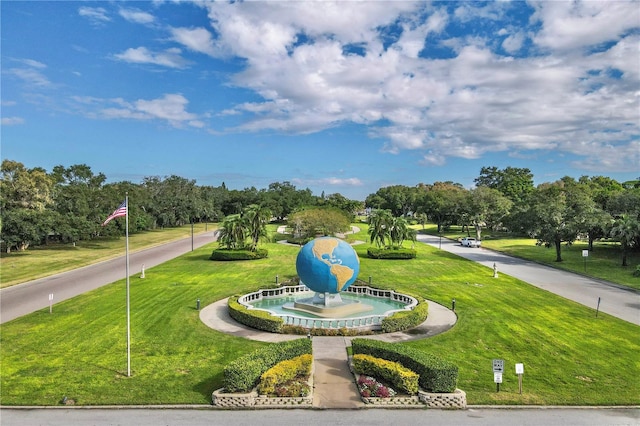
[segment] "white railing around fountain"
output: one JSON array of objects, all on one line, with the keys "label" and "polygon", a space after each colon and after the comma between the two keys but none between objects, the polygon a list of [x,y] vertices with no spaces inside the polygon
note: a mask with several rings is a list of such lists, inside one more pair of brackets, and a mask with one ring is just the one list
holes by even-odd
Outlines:
[{"label": "white railing around fountain", "polygon": [[[299,326],[305,328],[319,328],[328,329],[353,328],[375,330],[381,329],[382,320],[395,312],[414,309],[418,303],[415,298],[392,290],[385,290],[373,288],[366,286],[349,286],[345,292],[379,298],[384,298],[405,304],[402,308],[390,310],[382,314],[367,315],[351,318],[315,318],[303,317],[292,314],[271,314],[275,316],[281,317],[286,325]],[[291,286],[284,286],[272,289],[263,289],[241,296],[237,301],[248,309],[269,310],[254,307],[249,303],[262,300],[286,296],[311,291],[305,284]]]}]

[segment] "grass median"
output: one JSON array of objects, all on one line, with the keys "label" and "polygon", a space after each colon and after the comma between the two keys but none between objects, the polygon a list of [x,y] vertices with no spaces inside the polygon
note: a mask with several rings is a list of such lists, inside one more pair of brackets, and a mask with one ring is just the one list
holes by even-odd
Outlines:
[{"label": "grass median", "polygon": [[[132,377],[126,377],[126,336],[125,283],[120,281],[67,301],[54,305],[52,314],[46,309],[2,325],[0,340],[0,396],[2,405],[57,405],[64,396],[84,405],[111,404],[209,404],[212,390],[222,387],[222,371],[226,363],[267,344],[220,333],[200,323],[195,299],[201,299],[202,307],[233,294],[251,291],[273,283],[277,274],[281,281],[294,276],[297,247],[278,244],[264,244],[269,251],[268,259],[236,262],[213,262],[208,259],[214,243],[146,271],[146,279],[131,278],[131,345]],[[492,277],[492,270],[423,244],[416,244],[418,258],[411,260],[374,260],[366,258],[367,244],[355,246],[361,260],[360,278],[366,280],[371,276],[374,285],[418,294],[447,306],[456,298],[457,326],[442,335],[406,344],[434,353],[460,365],[459,387],[467,392],[468,404],[613,405],[640,405],[639,327],[602,313],[596,319],[595,311],[501,274],[498,279]],[[504,381],[497,393],[490,362],[494,358],[505,359]],[[525,366],[523,394],[519,394],[514,365],[517,361]],[[359,225],[364,230],[350,238],[366,240],[366,226]]]}]

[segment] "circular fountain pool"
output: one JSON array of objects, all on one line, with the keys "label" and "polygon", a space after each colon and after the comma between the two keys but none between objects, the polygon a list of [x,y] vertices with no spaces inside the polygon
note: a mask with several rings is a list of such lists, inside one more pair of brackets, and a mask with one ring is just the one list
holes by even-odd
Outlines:
[{"label": "circular fountain pool", "polygon": [[340,294],[346,305],[359,305],[367,307],[357,312],[343,312],[333,315],[332,311],[324,309],[322,313],[314,313],[312,308],[292,310],[295,303],[302,300],[308,301],[315,293],[304,285],[295,286],[283,286],[276,289],[263,289],[245,295],[239,298],[238,302],[248,308],[268,311],[275,316],[281,317],[285,324],[310,328],[355,328],[365,330],[379,330],[383,319],[396,312],[413,309],[418,303],[415,298],[390,290],[375,289],[368,286],[351,286]]}]

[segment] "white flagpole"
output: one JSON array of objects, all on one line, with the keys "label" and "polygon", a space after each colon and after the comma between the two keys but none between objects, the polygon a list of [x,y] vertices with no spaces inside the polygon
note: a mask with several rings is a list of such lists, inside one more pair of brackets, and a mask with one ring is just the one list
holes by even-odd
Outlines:
[{"label": "white flagpole", "polygon": [[129,210],[128,195],[127,191],[125,200],[126,206],[126,298],[127,320],[127,376],[130,377],[131,375],[130,343],[130,293],[129,289],[130,285],[129,272],[129,234],[128,230],[129,218],[128,212]]}]

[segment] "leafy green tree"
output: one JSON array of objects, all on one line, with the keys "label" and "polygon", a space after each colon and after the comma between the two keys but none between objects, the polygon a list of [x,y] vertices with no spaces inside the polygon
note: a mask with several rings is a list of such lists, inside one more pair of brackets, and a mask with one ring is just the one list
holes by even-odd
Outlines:
[{"label": "leafy green tree", "polygon": [[9,211],[3,214],[2,221],[2,238],[6,246],[6,252],[10,253],[12,248],[16,248],[19,251],[24,251],[32,244],[39,244],[44,241],[47,235],[52,229],[51,216],[51,212],[47,210],[40,210],[19,208]]},{"label": "leafy green tree", "polygon": [[310,207],[298,211],[289,215],[288,224],[294,231],[294,237],[304,239],[315,237],[318,234],[326,236],[345,232],[349,230],[351,221],[349,215],[342,210],[330,207]]},{"label": "leafy green tree", "polygon": [[23,208],[35,210],[43,210],[51,205],[52,201],[53,187],[54,182],[52,177],[46,173],[44,169],[40,168],[28,169],[20,162],[5,159],[2,162],[0,169],[1,176],[0,181],[1,206],[2,211]]},{"label": "leafy green tree", "polygon": [[533,175],[528,168],[521,168],[507,167],[501,170],[494,166],[492,167],[481,167],[480,176],[474,180],[477,186],[482,186],[498,190],[505,196],[517,204],[524,202],[527,198],[534,190]]},{"label": "leafy green tree", "polygon": [[451,182],[437,182],[432,185],[419,184],[418,189],[418,193],[416,205],[416,211],[418,214],[423,213],[433,222],[437,224],[438,232],[447,227],[455,223],[463,223],[464,204],[467,191],[459,184]]},{"label": "leafy green tree", "polygon": [[633,247],[640,234],[640,222],[634,217],[623,215],[615,221],[610,232],[611,237],[620,242],[622,249],[622,266],[627,266],[627,258],[629,250]]},{"label": "leafy green tree", "polygon": [[496,189],[480,186],[468,191],[464,205],[466,208],[466,216],[475,229],[475,238],[481,241],[481,234],[483,227],[487,227],[494,228],[501,224],[504,217],[508,214],[513,202]]},{"label": "leafy green tree", "polygon": [[409,213],[416,211],[416,198],[419,192],[414,188],[403,185],[395,185],[381,188],[374,194],[369,195],[365,201],[365,206],[385,210],[389,210],[394,217],[405,216]]},{"label": "leafy green tree", "polygon": [[330,194],[325,197],[321,197],[320,205],[324,206],[333,207],[341,210],[347,213],[354,219],[356,213],[364,208],[364,204],[360,201],[355,200],[351,200],[338,193]]},{"label": "leafy green tree", "polygon": [[158,177],[145,177],[143,181],[149,196],[149,204],[145,209],[155,220],[157,226],[164,227],[173,227],[188,224],[202,216],[202,201],[199,190],[194,180],[190,180],[174,175],[162,179]]},{"label": "leafy green tree", "polygon": [[562,262],[561,249],[561,243],[573,244],[579,233],[585,228],[585,217],[587,211],[582,194],[578,194],[573,186],[565,181],[561,180],[552,184],[542,184],[535,190],[530,199],[530,207],[527,213],[526,218],[530,234],[538,239],[538,244],[548,247],[555,246],[556,256],[556,262]]},{"label": "leafy green tree", "polygon": [[79,164],[66,167],[59,165],[54,167],[52,174],[55,181],[54,203],[55,211],[61,216],[57,223],[61,231],[69,230],[70,232],[61,233],[55,232],[65,241],[75,241],[79,239],[90,239],[100,235],[102,230],[100,225],[104,219],[105,215],[111,213],[116,206],[104,206],[103,185],[107,178],[103,173],[94,174],[90,167],[84,164]]},{"label": "leafy green tree", "polygon": [[269,184],[268,189],[262,193],[264,201],[275,217],[280,221],[287,217],[293,212],[303,207],[315,204],[315,200],[310,189],[298,190],[294,185],[287,181],[284,182],[276,182]]}]

